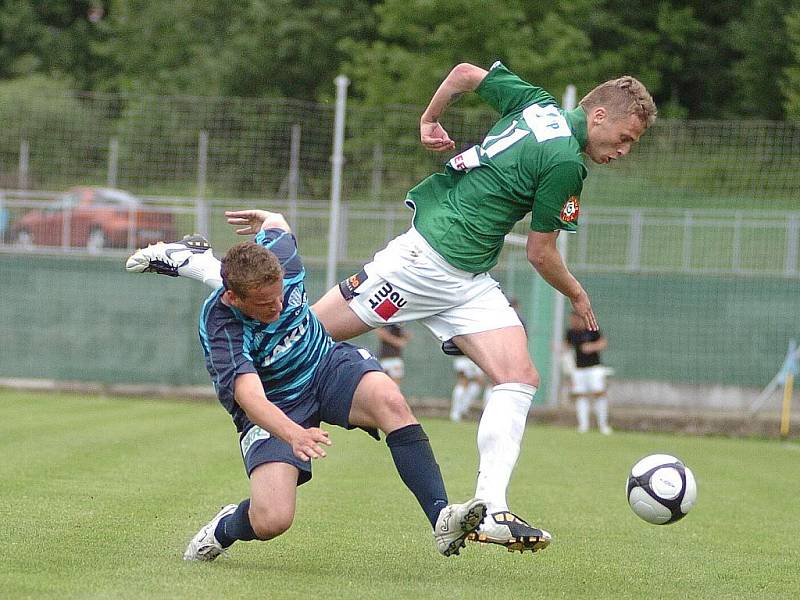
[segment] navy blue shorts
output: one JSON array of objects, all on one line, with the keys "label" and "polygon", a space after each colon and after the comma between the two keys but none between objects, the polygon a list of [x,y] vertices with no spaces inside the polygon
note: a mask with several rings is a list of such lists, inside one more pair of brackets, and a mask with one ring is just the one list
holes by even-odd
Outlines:
[{"label": "navy blue shorts", "polygon": [[[304,405],[286,413],[289,418],[306,428],[318,426],[323,422],[349,429],[355,428],[348,421],[354,393],[362,377],[369,372],[382,370],[380,364],[368,351],[345,342],[339,342],[330,350],[318,367],[308,389],[308,395]],[[257,466],[271,462],[282,462],[296,466],[300,471],[298,481],[298,486],[311,479],[311,461],[305,462],[295,456],[290,445],[257,426],[253,426],[241,435],[240,446],[248,477]],[[309,417],[308,403],[313,403],[315,408]],[[377,430],[366,430],[374,437],[378,440]],[[303,415],[298,419],[294,415]]]}]

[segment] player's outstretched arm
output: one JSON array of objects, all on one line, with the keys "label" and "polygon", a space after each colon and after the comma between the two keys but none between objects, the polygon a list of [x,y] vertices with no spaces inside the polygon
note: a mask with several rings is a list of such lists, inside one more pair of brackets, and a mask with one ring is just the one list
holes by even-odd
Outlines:
[{"label": "player's outstretched arm", "polygon": [[260,378],[254,373],[245,373],[237,376],[234,385],[234,394],[236,402],[240,405],[252,422],[288,443],[292,448],[294,455],[304,461],[325,457],[326,453],[322,446],[332,444],[327,432],[317,427],[304,428],[287,417],[285,413],[269,401],[264,393]]},{"label": "player's outstretched arm", "polygon": [[238,227],[235,232],[240,235],[255,235],[261,230],[276,228],[291,232],[291,228],[285,219],[282,214],[264,210],[252,209],[250,210],[225,211],[226,220],[231,225]]},{"label": "player's outstretched arm", "polygon": [[570,272],[564,263],[556,244],[559,231],[543,233],[533,231],[529,233],[526,247],[528,260],[540,275],[553,287],[564,295],[571,301],[574,311],[583,321],[587,329],[591,331],[598,331],[598,326],[588,294],[577,280]]},{"label": "player's outstretched arm", "polygon": [[439,121],[447,106],[466,92],[475,90],[488,73],[486,70],[468,63],[462,63],[453,68],[437,89],[420,119],[420,135],[421,143],[429,150],[441,152],[453,150],[455,145]]}]

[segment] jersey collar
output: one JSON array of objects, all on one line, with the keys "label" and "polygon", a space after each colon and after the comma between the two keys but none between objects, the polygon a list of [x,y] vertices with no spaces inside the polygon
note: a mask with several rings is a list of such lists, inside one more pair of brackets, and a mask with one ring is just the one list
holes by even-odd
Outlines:
[{"label": "jersey collar", "polygon": [[588,138],[587,121],[586,114],[583,108],[580,106],[572,110],[565,110],[563,113],[574,136],[578,142],[581,150],[585,148]]}]

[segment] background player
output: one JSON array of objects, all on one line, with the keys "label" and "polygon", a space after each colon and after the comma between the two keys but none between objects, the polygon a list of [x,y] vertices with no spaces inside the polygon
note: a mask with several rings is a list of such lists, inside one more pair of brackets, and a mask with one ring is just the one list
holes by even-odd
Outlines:
[{"label": "background player", "polygon": [[600,353],[608,347],[607,339],[600,330],[592,331],[586,329],[577,314],[570,313],[570,326],[566,333],[565,340],[573,349],[575,356],[575,369],[571,372],[572,383],[571,394],[574,400],[579,432],[584,433],[590,429],[590,410],[593,405],[599,431],[606,436],[613,433],[608,421],[608,404],[606,378],[608,369],[602,365]]},{"label": "background player", "polygon": [[[295,517],[296,487],[311,479],[311,459],[325,457],[323,446],[332,444],[326,431],[319,428],[321,421],[347,428],[362,427],[378,439],[376,428],[382,429],[401,479],[414,494],[431,523],[439,552],[445,555],[458,554],[468,533],[476,528],[485,514],[485,503],[475,499],[461,505],[448,505],[444,484],[428,440],[397,387],[366,350],[344,343],[333,342],[308,306],[304,284],[305,272],[294,238],[281,214],[262,212],[262,226],[254,241],[233,246],[222,260],[221,285],[205,300],[200,319],[200,336],[207,367],[219,399],[232,418],[240,435],[240,449],[250,481],[250,497],[238,504],[227,505],[192,539],[183,557],[187,560],[212,560],[237,540],[269,540],[287,531]],[[175,248],[185,254],[211,254],[206,241],[189,238]],[[153,266],[137,252],[128,262],[128,271],[142,272]]]},{"label": "background player", "polygon": [[453,366],[457,379],[452,392],[450,416],[451,421],[458,422],[466,415],[474,402],[481,395],[481,391],[486,382],[485,376],[478,366],[467,356],[456,356],[453,360]]},{"label": "background player", "polygon": [[403,351],[407,345],[410,339],[410,334],[403,326],[396,324],[392,324],[376,330],[376,334],[379,340],[378,359],[383,369],[399,386],[405,374]]},{"label": "background player", "polygon": [[[426,149],[451,152],[456,145],[438,121],[448,105],[463,93],[474,91],[502,115],[482,142],[450,159],[444,172],[430,176],[408,192],[406,203],[415,210],[412,229],[391,241],[363,270],[364,277],[350,278],[326,293],[313,308],[334,339],[348,339],[389,323],[419,320],[442,342],[452,342],[485,372],[495,385],[480,420],[477,437],[480,460],[476,496],[486,499],[490,511],[475,538],[514,549],[535,551],[547,546],[552,536],[508,511],[506,492],[518,456],[528,413],[540,379],[527,350],[527,337],[517,315],[488,271],[495,266],[507,233],[529,213],[531,218],[526,251],[530,263],[549,284],[567,297],[589,331],[599,328],[587,292],[565,266],[555,243],[561,230],[576,231],[583,180],[587,174],[582,153],[598,164],[606,164],[626,155],[656,117],[656,106],[640,81],[628,76],[602,83],[584,97],[576,110],[562,111],[549,93],[522,80],[498,62],[488,71],[463,62],[451,71],[434,94],[420,121],[420,138]],[[228,212],[230,223],[243,226],[240,233],[250,233],[259,226],[256,211]],[[190,263],[176,264],[181,274],[212,281],[214,265],[205,264],[198,274]],[[154,261],[165,260],[163,253],[150,252]]]}]

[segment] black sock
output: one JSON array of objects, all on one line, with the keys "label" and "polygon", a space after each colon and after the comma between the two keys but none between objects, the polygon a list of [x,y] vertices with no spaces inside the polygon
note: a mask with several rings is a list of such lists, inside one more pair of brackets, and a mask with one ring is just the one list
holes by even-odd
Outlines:
[{"label": "black sock", "polygon": [[235,512],[221,519],[215,530],[214,535],[223,548],[227,548],[237,540],[244,541],[252,540],[258,538],[253,530],[249,519],[248,512],[250,504],[249,498],[240,503]]},{"label": "black sock", "polygon": [[389,447],[398,472],[402,480],[415,496],[433,527],[435,526],[439,513],[448,503],[445,487],[440,470],[427,437],[421,425],[413,424],[401,428],[390,433],[386,437],[386,442]]}]

